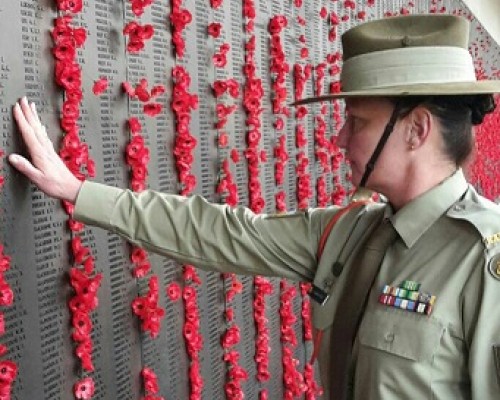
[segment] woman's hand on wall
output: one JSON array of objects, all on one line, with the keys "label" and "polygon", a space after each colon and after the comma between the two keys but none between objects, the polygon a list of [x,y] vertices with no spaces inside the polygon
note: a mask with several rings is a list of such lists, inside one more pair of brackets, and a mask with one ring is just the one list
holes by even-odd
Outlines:
[{"label": "woman's hand on wall", "polygon": [[29,104],[25,96],[22,100],[14,105],[14,116],[23,139],[27,147],[31,160],[31,162],[24,157],[18,154],[13,154],[9,155],[9,160],[12,165],[27,177],[45,193],[49,196],[74,203],[76,199],[81,186],[82,182],[76,178],[66,166],[54,149],[53,144],[47,134],[46,129],[42,124],[37,114],[36,107],[34,103]]}]

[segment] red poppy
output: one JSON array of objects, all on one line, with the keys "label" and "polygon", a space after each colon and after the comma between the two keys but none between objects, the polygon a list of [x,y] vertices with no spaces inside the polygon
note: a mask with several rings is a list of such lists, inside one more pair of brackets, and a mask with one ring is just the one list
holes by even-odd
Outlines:
[{"label": "red poppy", "polygon": [[238,163],[240,160],[240,158],[239,153],[237,149],[232,149],[230,153],[230,156],[232,160],[234,163]]},{"label": "red poppy", "polygon": [[94,94],[97,95],[101,94],[106,90],[108,86],[108,82],[107,78],[104,77],[94,82],[93,89],[92,89]]},{"label": "red poppy", "polygon": [[59,10],[63,11],[67,11],[73,13],[78,13],[83,10],[82,9],[83,5],[82,0],[57,0],[57,6]]},{"label": "red poppy", "polygon": [[215,53],[212,58],[213,62],[216,67],[222,68],[226,66],[227,62],[227,58],[225,53]]},{"label": "red poppy", "polygon": [[150,103],[144,105],[143,110],[145,114],[151,117],[153,117],[159,114],[162,110],[162,105],[159,103]]},{"label": "red poppy", "polygon": [[141,132],[142,128],[141,124],[138,118],[134,117],[132,117],[128,119],[128,122],[129,128],[131,132],[134,136]]},{"label": "red poppy", "polygon": [[3,306],[8,306],[12,305],[14,298],[14,294],[11,287],[10,287],[8,283],[4,281],[2,276],[0,280],[0,305]]},{"label": "red poppy", "polygon": [[79,381],[75,384],[73,389],[75,397],[79,399],[87,400],[92,398],[94,394],[95,388],[93,379],[90,376]]},{"label": "red poppy", "polygon": [[268,29],[272,36],[273,35],[278,35],[282,30],[284,28],[287,26],[287,18],[283,15],[276,15],[271,18],[269,23],[268,25]]},{"label": "red poppy", "polygon": [[143,378],[145,391],[149,393],[154,394],[158,393],[159,389],[156,375],[152,369],[145,367],[144,367],[141,372]]},{"label": "red poppy", "polygon": [[0,361],[0,383],[3,384],[8,384],[12,383],[15,379],[17,374],[17,364],[11,361],[7,360],[2,360],[4,361]]},{"label": "red poppy", "polygon": [[57,44],[52,50],[54,57],[58,60],[62,61],[71,62],[75,57],[76,53],[76,49],[74,44],[72,40],[68,38],[63,40],[59,40]]},{"label": "red poppy", "polygon": [[61,86],[64,90],[71,91],[81,90],[81,72],[80,68],[77,63],[71,62],[56,62],[55,71],[56,83]]},{"label": "red poppy", "polygon": [[165,86],[163,85],[155,85],[151,90],[151,97],[154,98],[161,95],[161,94],[165,93]]},{"label": "red poppy", "polygon": [[172,282],[167,286],[166,293],[169,298],[172,301],[178,301],[181,295],[181,289],[178,283],[174,282]]},{"label": "red poppy", "polygon": [[[148,261],[143,263],[137,264],[134,268],[132,273],[135,278],[140,278],[144,277],[148,274],[151,269],[151,265]],[[145,188],[141,186],[139,189],[137,186],[143,184],[143,181],[138,181],[138,185],[132,185],[134,191],[139,192],[143,190]]]},{"label": "red poppy", "polygon": [[253,20],[251,20],[246,23],[248,24],[245,24],[245,31],[248,33],[253,33],[254,31],[254,27],[255,25]]},{"label": "red poppy", "polygon": [[215,38],[217,38],[220,36],[222,28],[222,25],[219,23],[214,22],[209,24],[207,30],[209,35]]},{"label": "red poppy", "polygon": [[219,135],[218,142],[219,147],[226,147],[228,144],[228,134],[224,132]]},{"label": "red poppy", "polygon": [[216,9],[220,7],[222,5],[223,1],[224,0],[210,0],[210,4],[212,8]]},{"label": "red poppy", "polygon": [[216,80],[213,84],[212,88],[213,88],[214,93],[215,97],[219,97],[223,95],[227,90],[228,86],[226,81],[220,80]]}]

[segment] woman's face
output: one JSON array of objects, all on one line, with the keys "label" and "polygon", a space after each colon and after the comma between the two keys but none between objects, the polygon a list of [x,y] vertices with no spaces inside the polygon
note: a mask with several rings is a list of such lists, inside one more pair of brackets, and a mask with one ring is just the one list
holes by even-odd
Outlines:
[{"label": "woman's face", "polygon": [[[346,150],[346,157],[350,162],[352,170],[352,180],[354,185],[358,186],[365,171],[365,167],[373,153],[375,148],[379,141],[394,109],[394,105],[388,100],[384,98],[368,97],[361,98],[346,99],[346,121],[338,136],[338,146]],[[384,193],[384,188],[389,184],[396,184],[395,178],[402,172],[400,168],[404,168],[403,149],[404,141],[398,132],[401,128],[401,120],[396,125],[376,163],[373,171],[366,185],[370,189]]]}]

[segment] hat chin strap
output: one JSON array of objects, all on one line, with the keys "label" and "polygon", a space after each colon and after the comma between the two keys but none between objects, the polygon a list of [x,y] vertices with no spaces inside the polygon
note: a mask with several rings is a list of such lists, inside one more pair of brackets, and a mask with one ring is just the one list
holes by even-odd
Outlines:
[{"label": "hat chin strap", "polygon": [[362,178],[359,186],[364,188],[370,176],[374,169],[375,164],[381,153],[389,137],[393,130],[398,117],[399,116],[400,108],[397,102],[396,105],[389,120],[379,141],[373,153],[365,167],[365,171]]}]

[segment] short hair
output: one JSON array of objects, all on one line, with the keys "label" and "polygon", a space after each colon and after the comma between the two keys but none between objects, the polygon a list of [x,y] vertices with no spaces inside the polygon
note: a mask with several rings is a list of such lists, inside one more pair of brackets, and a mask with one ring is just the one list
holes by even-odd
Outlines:
[{"label": "short hair", "polygon": [[476,94],[474,95],[449,95],[427,96],[416,96],[394,97],[388,98],[393,104],[397,104],[400,110],[399,115],[400,118],[406,116],[416,107],[420,105],[428,109],[439,120],[441,127],[441,132],[445,146],[445,154],[458,165],[462,165],[472,153],[474,144],[474,138],[472,130],[472,126],[481,124],[485,116],[495,110],[495,103],[493,95],[489,94]]}]

